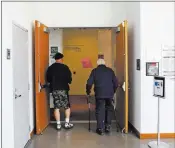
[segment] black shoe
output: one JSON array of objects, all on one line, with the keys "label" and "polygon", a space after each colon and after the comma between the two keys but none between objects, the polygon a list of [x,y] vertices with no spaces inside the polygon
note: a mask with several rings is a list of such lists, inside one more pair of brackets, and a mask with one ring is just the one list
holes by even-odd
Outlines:
[{"label": "black shoe", "polygon": [[111,126],[109,125],[108,124],[105,128],[105,132],[108,133],[110,133],[111,129]]},{"label": "black shoe", "polygon": [[100,135],[104,135],[104,133],[102,129],[98,128],[96,131],[96,133]]}]

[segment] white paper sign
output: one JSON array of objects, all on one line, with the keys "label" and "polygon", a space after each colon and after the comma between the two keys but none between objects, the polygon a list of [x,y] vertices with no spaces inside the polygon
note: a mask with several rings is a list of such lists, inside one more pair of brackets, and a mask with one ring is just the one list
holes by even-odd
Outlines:
[{"label": "white paper sign", "polygon": [[162,53],[162,75],[166,77],[167,78],[174,80],[175,80],[175,47],[173,46],[165,46],[164,48],[163,46]]},{"label": "white paper sign", "polygon": [[165,78],[163,77],[154,77],[154,96],[160,97],[164,97],[164,92],[165,92],[164,88],[165,84]]}]

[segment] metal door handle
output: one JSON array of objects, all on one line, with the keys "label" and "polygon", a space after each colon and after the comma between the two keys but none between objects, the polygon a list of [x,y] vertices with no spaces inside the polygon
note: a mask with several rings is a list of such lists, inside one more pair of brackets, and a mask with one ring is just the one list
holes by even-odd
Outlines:
[{"label": "metal door handle", "polygon": [[19,95],[15,94],[15,99],[21,97],[21,95]]},{"label": "metal door handle", "polygon": [[124,81],[122,87],[125,92],[125,83]]},{"label": "metal door handle", "polygon": [[40,83],[38,83],[39,87],[39,91],[40,93],[42,89],[48,88],[50,84],[48,83],[47,83],[43,85]]},{"label": "metal door handle", "polygon": [[39,91],[40,93],[43,88],[43,86],[39,81],[38,86],[39,84]]}]

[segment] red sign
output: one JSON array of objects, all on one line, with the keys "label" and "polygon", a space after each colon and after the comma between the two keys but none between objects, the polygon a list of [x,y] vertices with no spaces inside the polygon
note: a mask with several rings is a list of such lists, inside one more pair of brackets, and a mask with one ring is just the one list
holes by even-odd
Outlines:
[{"label": "red sign", "polygon": [[92,64],[89,58],[85,58],[81,61],[83,68],[92,68]]},{"label": "red sign", "polygon": [[154,62],[150,64],[153,66],[156,66],[157,65],[156,61],[154,64]]}]

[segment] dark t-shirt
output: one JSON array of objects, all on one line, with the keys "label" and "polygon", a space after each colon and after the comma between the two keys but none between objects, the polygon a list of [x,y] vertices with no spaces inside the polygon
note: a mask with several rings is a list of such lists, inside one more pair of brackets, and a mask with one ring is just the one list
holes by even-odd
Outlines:
[{"label": "dark t-shirt", "polygon": [[48,68],[46,76],[47,78],[47,82],[50,83],[50,87],[51,91],[56,90],[69,90],[69,84],[71,84],[72,80],[72,75],[70,70],[69,67],[63,64],[59,63],[55,63],[53,64]]}]

